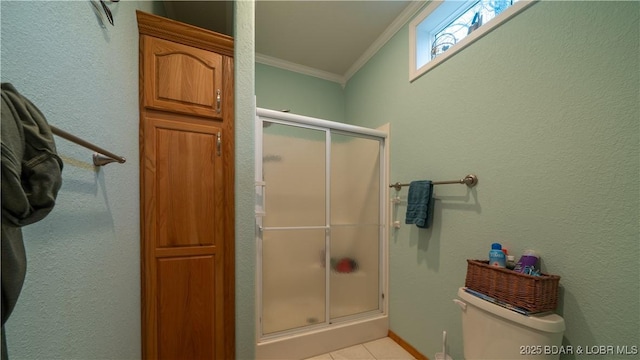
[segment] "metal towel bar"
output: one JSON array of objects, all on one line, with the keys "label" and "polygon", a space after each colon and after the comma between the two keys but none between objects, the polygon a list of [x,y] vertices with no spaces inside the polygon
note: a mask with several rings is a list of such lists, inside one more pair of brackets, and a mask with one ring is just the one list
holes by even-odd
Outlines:
[{"label": "metal towel bar", "polygon": [[[469,174],[463,178],[458,180],[442,181],[432,182],[433,185],[454,184],[466,184],[469,188],[473,187],[477,184],[478,180],[477,176],[473,174]],[[389,187],[393,187],[396,191],[400,191],[402,187],[411,185],[409,184],[402,184],[398,182],[397,183],[389,185]]]},{"label": "metal towel bar", "polygon": [[55,127],[50,125],[53,134],[61,137],[91,150],[96,151],[93,155],[93,162],[95,166],[103,166],[112,162],[124,163],[127,161],[124,157],[116,155],[74,135]]}]

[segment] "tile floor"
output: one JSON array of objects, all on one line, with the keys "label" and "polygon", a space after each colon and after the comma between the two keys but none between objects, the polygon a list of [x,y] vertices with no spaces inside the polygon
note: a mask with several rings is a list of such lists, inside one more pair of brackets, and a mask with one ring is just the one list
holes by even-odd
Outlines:
[{"label": "tile floor", "polygon": [[361,359],[372,360],[415,360],[415,358],[389,337],[369,342],[334,351],[307,359],[305,360],[357,360]]}]

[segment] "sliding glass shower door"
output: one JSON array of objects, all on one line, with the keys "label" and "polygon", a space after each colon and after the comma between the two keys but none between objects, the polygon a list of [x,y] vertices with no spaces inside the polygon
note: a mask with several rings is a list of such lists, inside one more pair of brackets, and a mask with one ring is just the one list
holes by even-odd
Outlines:
[{"label": "sliding glass shower door", "polygon": [[324,270],[326,237],[326,166],[325,131],[267,122],[263,122],[263,173],[266,211],[262,226],[262,289],[263,305],[262,318],[263,332],[267,334],[326,321],[326,278]]},{"label": "sliding glass shower door", "polygon": [[299,123],[293,120],[260,116],[258,120],[257,132],[256,222],[257,226],[260,338],[313,328],[381,312],[383,278],[381,270],[384,223],[382,176],[384,138],[355,132],[333,129],[330,122]]},{"label": "sliding glass shower door", "polygon": [[329,280],[330,296],[330,318],[334,319],[379,309],[379,299],[381,295],[380,282],[380,252],[382,220],[380,215],[381,207],[381,196],[380,139],[360,137],[333,132],[331,136],[330,199],[330,276]]}]

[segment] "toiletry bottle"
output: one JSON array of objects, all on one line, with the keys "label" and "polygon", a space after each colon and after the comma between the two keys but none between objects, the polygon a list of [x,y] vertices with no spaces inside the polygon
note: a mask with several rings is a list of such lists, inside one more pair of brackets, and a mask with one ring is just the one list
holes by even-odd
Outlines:
[{"label": "toiletry bottle", "polygon": [[525,274],[529,274],[535,269],[539,259],[539,256],[532,250],[525,250],[525,251],[519,260],[514,269],[514,271],[519,272]]},{"label": "toiletry bottle", "polygon": [[515,256],[511,255],[507,255],[506,262],[506,268],[512,270],[514,270],[516,264],[515,260]]},{"label": "toiletry bottle", "polygon": [[502,267],[504,268],[506,264],[506,257],[503,251],[502,252],[502,248],[501,244],[497,243],[493,243],[491,246],[491,249],[489,253],[489,265],[494,266]]}]

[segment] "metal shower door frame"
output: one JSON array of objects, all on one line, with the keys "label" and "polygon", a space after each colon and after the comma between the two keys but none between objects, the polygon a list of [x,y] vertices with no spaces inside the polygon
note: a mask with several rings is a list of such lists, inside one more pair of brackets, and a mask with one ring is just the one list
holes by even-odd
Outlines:
[{"label": "metal shower door frame", "polygon": [[[387,154],[385,150],[388,134],[382,131],[341,123],[272,110],[257,108],[255,123],[255,223],[256,245],[256,319],[256,333],[258,342],[265,340],[298,333],[302,330],[329,327],[333,322],[337,323],[361,318],[371,313],[379,314],[387,312],[385,295],[387,291],[387,247],[388,235],[386,202],[387,194]],[[380,145],[378,154],[380,159],[379,170],[380,185],[379,190],[379,250],[378,309],[360,314],[346,316],[334,322],[330,315],[330,266],[326,266],[325,281],[325,321],[320,323],[278,332],[274,334],[265,335],[262,330],[263,309],[262,298],[262,248],[263,226],[263,218],[266,214],[266,184],[263,178],[263,123],[266,122],[292,126],[325,132],[325,226],[317,226],[295,227],[295,229],[325,229],[325,264],[330,263],[331,218],[331,133],[378,140]],[[270,227],[269,230],[279,230],[285,228]]]}]

